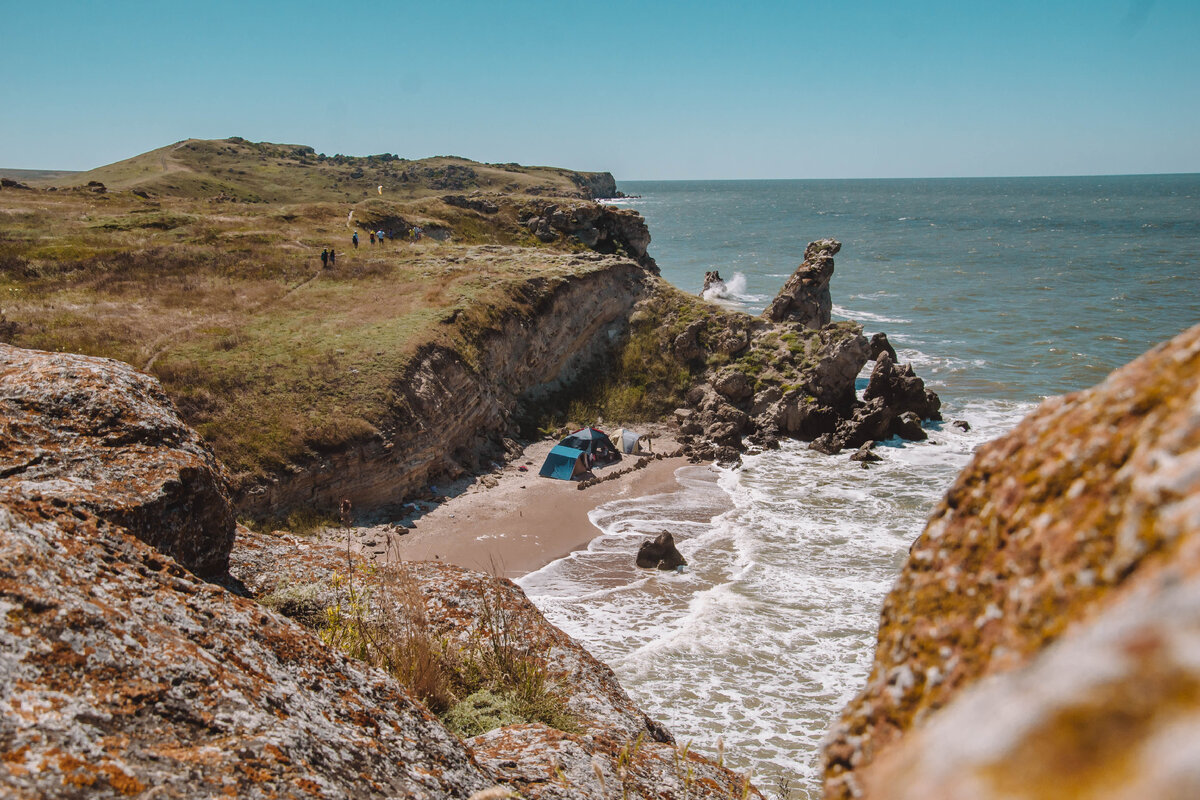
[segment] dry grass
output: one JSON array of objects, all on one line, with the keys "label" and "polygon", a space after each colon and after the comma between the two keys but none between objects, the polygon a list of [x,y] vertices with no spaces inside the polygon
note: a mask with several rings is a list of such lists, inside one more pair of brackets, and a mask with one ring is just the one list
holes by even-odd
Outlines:
[{"label": "dry grass", "polygon": [[[389,215],[443,226],[454,238],[371,246],[363,234],[357,251],[351,247],[346,203],[254,204],[183,198],[142,198],[131,193],[68,190],[0,192],[0,339],[20,346],[117,358],[152,372],[230,469],[236,488],[353,443],[368,440],[391,423],[395,379],[418,348],[433,341],[473,353],[474,342],[506,316],[528,314],[530,300],[511,288],[540,273],[562,275],[565,256],[550,246],[515,248],[511,243],[526,238],[511,206],[488,218],[424,197],[406,203],[372,200],[361,215]],[[321,270],[320,250],[332,244],[339,251],[335,269]],[[457,311],[462,323],[441,324]]]}]

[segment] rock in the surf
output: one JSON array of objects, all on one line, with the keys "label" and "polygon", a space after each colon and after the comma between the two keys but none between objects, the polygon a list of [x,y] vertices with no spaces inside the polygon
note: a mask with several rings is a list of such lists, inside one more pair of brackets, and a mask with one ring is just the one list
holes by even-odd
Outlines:
[{"label": "rock in the surf", "polygon": [[805,251],[804,260],[785,284],[783,288],[763,313],[763,317],[772,322],[797,322],[808,328],[820,328],[831,322],[832,302],[829,285],[834,271],[834,256],[840,251],[841,243],[833,239],[822,239],[809,244]]},{"label": "rock in the surf", "polygon": [[665,570],[673,570],[677,567],[687,565],[686,560],[676,547],[672,536],[669,532],[663,531],[653,540],[648,539],[643,541],[636,556],[636,565],[641,568]]},{"label": "rock in the surf", "polygon": [[894,362],[898,362],[897,354],[887,337],[885,333],[880,332],[872,335],[869,342],[871,355],[869,360],[876,361],[881,353],[887,353]]}]

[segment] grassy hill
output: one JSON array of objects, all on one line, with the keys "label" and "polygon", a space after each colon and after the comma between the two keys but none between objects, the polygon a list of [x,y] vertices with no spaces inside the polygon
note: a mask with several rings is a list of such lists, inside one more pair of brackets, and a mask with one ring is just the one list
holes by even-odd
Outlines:
[{"label": "grassy hill", "polygon": [[[564,234],[549,242],[535,237],[522,221],[552,203],[565,210],[580,204],[590,176],[561,169],[484,165],[451,158],[406,161],[394,157],[324,158],[302,146],[188,141],[71,177],[73,187],[0,190],[0,341],[31,348],[77,352],[120,359],[159,376],[187,419],[204,434],[241,484],[286,472],[307,459],[374,436],[387,423],[396,394],[395,377],[419,348],[437,343],[469,352],[473,324],[520,311],[522,289],[531,279],[558,280],[588,271],[581,240]],[[366,232],[382,228],[393,237],[383,246],[369,244]],[[453,193],[487,192],[488,203],[457,201]],[[319,255],[327,247],[337,252],[336,267],[324,270]],[[419,241],[402,239],[417,224],[428,234]],[[350,243],[354,229],[361,234],[357,250]]]},{"label": "grassy hill", "polygon": [[283,203],[308,202],[356,202],[368,197],[406,200],[454,192],[480,192],[492,194],[558,196],[586,199],[596,195],[592,187],[613,182],[607,173],[582,173],[554,167],[527,167],[514,164],[484,164],[452,156],[410,160],[388,153],[363,157],[320,154],[309,146],[250,142],[238,137],[222,140],[186,140],[96,169],[47,179],[33,185],[83,186],[98,181],[110,190],[139,191],[157,197],[198,198],[222,197],[243,202]]}]

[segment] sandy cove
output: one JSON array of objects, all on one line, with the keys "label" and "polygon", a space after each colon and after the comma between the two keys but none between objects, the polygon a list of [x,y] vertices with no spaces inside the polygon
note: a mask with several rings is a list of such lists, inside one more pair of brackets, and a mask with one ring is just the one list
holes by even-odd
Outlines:
[{"label": "sandy cove", "polygon": [[[580,490],[577,482],[539,477],[538,471],[556,440],[547,439],[528,445],[519,456],[494,472],[437,489],[446,499],[435,505],[420,503],[420,511],[402,520],[354,526],[352,546],[364,555],[381,560],[440,560],[503,577],[518,578],[587,545],[601,532],[588,520],[589,511],[609,501],[666,493],[680,489],[674,472],[690,463],[682,455],[650,460],[641,468]],[[593,474],[601,479],[635,465],[642,457],[626,455],[617,464],[593,469]],[[654,453],[675,453],[678,446],[671,435],[658,432],[653,441]],[[328,539],[341,538],[335,530],[327,533]],[[630,560],[637,554],[631,549]]]}]

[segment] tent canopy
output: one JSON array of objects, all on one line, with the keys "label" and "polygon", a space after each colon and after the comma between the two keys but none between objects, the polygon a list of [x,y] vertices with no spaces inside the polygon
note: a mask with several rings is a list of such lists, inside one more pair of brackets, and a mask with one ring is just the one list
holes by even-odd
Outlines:
[{"label": "tent canopy", "polygon": [[580,450],[590,455],[595,463],[607,464],[620,460],[620,452],[604,432],[591,427],[587,427],[573,433],[561,441],[558,445]]},{"label": "tent canopy", "polygon": [[612,441],[620,448],[621,452],[628,454],[637,454],[649,451],[648,445],[650,437],[628,429],[617,429],[611,436]]},{"label": "tent canopy", "polygon": [[587,471],[584,461],[585,452],[576,448],[564,446],[560,444],[552,448],[539,472],[540,476],[566,480],[570,480],[577,475]]}]

